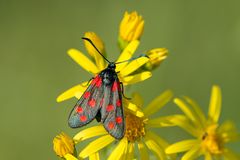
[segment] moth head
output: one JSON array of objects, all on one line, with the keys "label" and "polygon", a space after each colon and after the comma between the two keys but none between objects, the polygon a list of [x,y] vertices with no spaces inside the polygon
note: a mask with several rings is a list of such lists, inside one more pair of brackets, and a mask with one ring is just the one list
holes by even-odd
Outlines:
[{"label": "moth head", "polygon": [[108,65],[108,68],[114,70],[115,70],[116,66],[114,62],[110,62]]}]

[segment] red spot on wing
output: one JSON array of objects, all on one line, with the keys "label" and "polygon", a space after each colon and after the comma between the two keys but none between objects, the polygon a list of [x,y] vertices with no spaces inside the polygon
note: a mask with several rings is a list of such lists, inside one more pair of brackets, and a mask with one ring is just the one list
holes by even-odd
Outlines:
[{"label": "red spot on wing", "polygon": [[106,110],[109,112],[113,110],[114,108],[115,107],[111,104],[107,106]]},{"label": "red spot on wing", "polygon": [[92,83],[90,84],[94,85],[100,78],[101,77],[97,76],[92,80]]},{"label": "red spot on wing", "polygon": [[121,107],[122,103],[122,102],[119,98],[116,102],[117,107]]},{"label": "red spot on wing", "polygon": [[114,92],[120,90],[120,86],[119,82],[115,81],[114,82],[112,86],[112,91]]},{"label": "red spot on wing", "polygon": [[96,101],[94,99],[90,99],[92,100],[88,101],[88,105],[91,107],[95,107]]},{"label": "red spot on wing", "polygon": [[98,89],[102,84],[102,79],[100,78],[98,78],[98,82],[97,80],[95,84]]},{"label": "red spot on wing", "polygon": [[81,115],[80,117],[80,121],[84,122],[85,120],[86,122],[87,118],[85,115]]},{"label": "red spot on wing", "polygon": [[116,121],[118,124],[122,123],[122,117],[118,116],[117,118],[116,116]]},{"label": "red spot on wing", "polygon": [[108,125],[108,129],[110,129],[110,130],[114,128],[115,125],[114,122],[109,122]]},{"label": "red spot on wing", "polygon": [[90,97],[91,93],[89,92],[85,92],[84,95],[85,100],[86,99]]},{"label": "red spot on wing", "polygon": [[83,108],[79,106],[76,108],[76,112],[78,113],[82,113],[83,112]]}]

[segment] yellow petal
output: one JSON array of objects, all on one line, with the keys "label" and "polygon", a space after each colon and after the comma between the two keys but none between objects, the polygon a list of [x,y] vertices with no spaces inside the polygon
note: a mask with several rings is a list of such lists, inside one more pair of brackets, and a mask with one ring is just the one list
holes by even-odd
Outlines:
[{"label": "yellow petal", "polygon": [[129,110],[127,107],[127,111],[140,118],[144,117],[144,113],[143,112],[138,110],[137,111]]},{"label": "yellow petal", "polygon": [[[94,57],[96,64],[99,70],[102,70],[106,68],[106,64],[104,59],[103,58],[92,45],[92,44],[87,41],[84,41],[85,46],[89,54],[93,57]],[[105,56],[105,50],[103,41],[101,39],[96,33],[92,32],[86,32],[84,36],[87,38],[91,39],[91,40],[100,52],[101,53]]]},{"label": "yellow petal", "polygon": [[147,135],[145,135],[145,143],[148,148],[149,149],[154,152],[157,157],[162,160],[166,160],[166,156],[167,157],[165,153],[163,148],[162,148],[155,142],[156,141],[152,139]]},{"label": "yellow petal", "polygon": [[[169,146],[168,142],[164,140],[164,139],[157,135],[153,132],[152,131],[148,131],[147,134],[150,138],[155,140],[155,143],[156,141],[158,145],[162,147],[161,148],[165,149],[164,150]],[[168,155],[170,158],[171,159],[176,159],[176,154],[172,154]]]},{"label": "yellow petal", "polygon": [[86,86],[88,82],[82,82],[84,83],[75,86],[67,90],[61,94],[57,97],[57,102],[61,102],[71,98],[74,97],[81,95],[82,95],[85,90],[86,90],[87,86]]},{"label": "yellow petal", "polygon": [[206,152],[205,155],[205,160],[212,160],[212,157],[210,153],[208,152]]},{"label": "yellow petal", "polygon": [[168,147],[167,148],[165,151],[167,154],[175,153],[184,152],[188,150],[189,150],[196,145],[198,145],[200,142],[198,140],[194,139],[190,140],[186,140],[178,142],[173,144]]},{"label": "yellow petal", "polygon": [[158,118],[150,119],[147,123],[147,127],[152,128],[165,127],[174,126],[177,124],[175,124],[170,121],[174,118],[176,117],[174,116],[180,116],[178,115],[173,115],[171,116],[162,116]]},{"label": "yellow petal", "polygon": [[123,156],[124,152],[128,145],[127,139],[124,137],[119,143],[117,146],[112,152],[108,158],[108,160],[118,160]]},{"label": "yellow petal", "polygon": [[147,136],[151,137],[150,138],[155,140],[155,142],[157,142],[161,147],[165,149],[165,148],[169,146],[170,145],[166,142],[168,141],[166,141],[162,138],[157,135],[153,132],[152,131],[148,131],[147,134]]},{"label": "yellow petal", "polygon": [[140,107],[138,108],[142,108],[142,107],[144,103],[142,96],[136,92],[132,94],[132,99],[131,100],[135,105],[136,103],[136,106]]},{"label": "yellow petal", "polygon": [[198,157],[199,157],[201,153],[200,150],[200,146],[195,146],[186,153],[184,155],[182,158],[182,160],[194,160]]},{"label": "yellow petal", "polygon": [[89,156],[89,160],[100,160],[100,157],[98,152],[97,152],[95,153],[94,153]]},{"label": "yellow petal", "polygon": [[127,160],[133,160],[134,158],[134,143],[130,142],[129,141],[128,148]]},{"label": "yellow petal", "polygon": [[67,51],[69,52],[68,53],[71,58],[87,71],[95,75],[96,74],[100,71],[92,61],[87,58],[84,54],[79,51],[75,49],[71,49]]},{"label": "yellow petal", "polygon": [[92,154],[96,152],[97,152],[111,143],[115,140],[112,136],[108,135],[104,135],[106,136],[103,136],[97,139],[92,142],[87,146],[80,152],[79,157],[84,158],[86,158]]},{"label": "yellow petal", "polygon": [[128,112],[130,112],[138,117],[140,117],[140,118],[144,116],[144,114],[135,104],[130,102],[130,101],[123,99],[123,103],[125,108]]},{"label": "yellow petal", "polygon": [[141,81],[143,81],[151,77],[152,76],[151,72],[146,71],[138,74],[137,74],[121,78],[121,82],[125,85],[127,85],[137,83]]},{"label": "yellow petal", "polygon": [[219,126],[218,131],[219,133],[230,132],[228,131],[233,132],[237,132],[237,131],[236,127],[232,121],[226,121],[221,125]]},{"label": "yellow petal", "polygon": [[76,92],[75,97],[78,99],[80,99],[84,92]]},{"label": "yellow petal", "polygon": [[[139,41],[137,40],[133,40],[135,41],[131,41],[123,51],[116,62],[120,62],[128,60],[131,58],[137,48],[139,44]],[[127,61],[126,63],[121,63],[116,65],[116,69],[117,71],[121,71],[121,69],[127,65]]]},{"label": "yellow petal", "polygon": [[140,141],[138,141],[138,148],[140,155],[141,160],[148,160],[149,159],[149,155],[147,150],[144,144]]},{"label": "yellow petal", "polygon": [[126,39],[127,34],[126,31],[126,27],[130,17],[130,15],[127,11],[126,13],[125,11],[124,16],[120,24],[119,31],[120,36],[125,39]]},{"label": "yellow petal", "polygon": [[127,143],[122,156],[121,159],[122,160],[126,160],[127,159],[128,149],[128,143]]},{"label": "yellow petal", "polygon": [[76,142],[74,143],[78,143],[79,142],[93,137],[107,134],[107,132],[102,125],[98,125],[100,126],[96,126],[85,129],[81,131],[73,137],[73,140]]},{"label": "yellow petal", "polygon": [[193,100],[190,98],[186,96],[184,96],[185,100],[189,103],[197,114],[196,114],[199,118],[200,122],[204,128],[205,127],[207,127],[205,125],[207,120],[206,119],[206,118],[202,110],[198,104]]},{"label": "yellow petal", "polygon": [[173,116],[170,120],[170,122],[177,125],[192,135],[196,137],[199,137],[200,134],[202,134],[202,130],[197,129],[190,123],[188,118],[186,116],[180,115],[177,115]]},{"label": "yellow petal", "polygon": [[66,154],[65,156],[64,154],[64,158],[67,160],[79,160],[77,158],[70,154]]},{"label": "yellow petal", "polygon": [[172,91],[168,90],[164,92],[156,98],[148,105],[147,106],[144,110],[144,113],[146,117],[147,117],[159,110],[167,103],[170,101],[173,95]]},{"label": "yellow petal", "polygon": [[139,58],[138,58],[134,60],[129,63],[128,64],[128,65],[121,70],[119,74],[123,77],[128,75],[132,73],[138,69],[147,62],[150,60],[146,57],[141,57]]},{"label": "yellow petal", "polygon": [[130,21],[131,22],[126,25],[128,26],[125,26],[126,32],[128,34],[127,39],[127,41],[131,41],[133,37],[134,32],[139,20],[137,19],[139,19],[137,15],[136,13],[135,15],[135,11],[134,13],[130,15],[130,20],[129,18]]},{"label": "yellow petal", "polygon": [[214,85],[212,88],[211,99],[210,98],[209,110],[208,114],[210,119],[214,122],[217,123],[221,112],[221,91],[219,86]]},{"label": "yellow petal", "polygon": [[227,160],[239,160],[240,158],[240,157],[239,153],[236,153],[229,149],[225,148],[224,151],[223,156],[224,154],[224,159]]},{"label": "yellow petal", "polygon": [[137,39],[141,36],[138,35],[142,35],[144,27],[144,21],[141,21],[135,31],[134,35],[132,39]]},{"label": "yellow petal", "polygon": [[128,12],[126,10],[124,14],[124,15],[120,24],[120,28],[119,31],[121,34],[121,28],[125,27],[128,21],[130,16]]},{"label": "yellow petal", "polygon": [[237,131],[237,129],[233,122],[229,121],[225,121],[222,125],[219,126],[218,131],[219,134],[222,142],[225,143],[232,141],[236,141],[240,139],[240,135]]},{"label": "yellow petal", "polygon": [[174,102],[185,114],[195,125],[196,127],[200,127],[201,125],[200,120],[199,120],[197,115],[193,112],[185,102],[178,98],[176,98],[175,97]]}]

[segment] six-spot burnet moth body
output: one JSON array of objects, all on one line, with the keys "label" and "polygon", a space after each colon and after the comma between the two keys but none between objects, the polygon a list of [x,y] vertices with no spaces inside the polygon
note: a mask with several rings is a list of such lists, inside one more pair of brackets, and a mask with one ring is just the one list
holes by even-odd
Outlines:
[{"label": "six-spot burnet moth body", "polygon": [[68,122],[70,127],[75,128],[81,127],[91,122],[95,117],[98,122],[102,122],[104,127],[110,135],[117,139],[123,138],[125,130],[125,125],[123,109],[122,104],[122,94],[123,88],[121,88],[119,79],[115,70],[116,66],[116,63],[108,61],[96,47],[91,40],[87,38],[82,38],[88,41],[109,64],[108,64],[107,68],[102,71],[96,76],[93,79],[86,90],[77,102],[71,112],[69,116]]}]

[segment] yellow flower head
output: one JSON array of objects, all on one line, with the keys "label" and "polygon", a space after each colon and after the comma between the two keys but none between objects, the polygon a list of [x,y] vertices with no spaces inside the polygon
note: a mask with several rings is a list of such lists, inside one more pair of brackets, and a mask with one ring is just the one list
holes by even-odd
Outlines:
[{"label": "yellow flower head", "polygon": [[219,119],[221,111],[221,89],[217,86],[213,86],[212,91],[209,107],[208,117],[206,118],[203,112],[197,104],[191,99],[185,96],[183,100],[179,98],[175,98],[174,101],[178,106],[185,114],[177,118],[171,120],[171,122],[179,126],[188,132],[197,139],[184,140],[171,145],[166,149],[166,153],[171,153],[186,152],[181,159],[184,160],[195,159],[200,156],[204,154],[206,160],[210,160],[214,158],[223,156],[226,160],[239,160],[239,157],[224,145],[228,142],[236,140],[240,137],[239,136],[233,123],[229,122],[226,122],[221,125],[217,124]]},{"label": "yellow flower head", "polygon": [[168,50],[165,48],[157,48],[153,49],[147,52],[146,54],[149,58],[149,62],[145,64],[144,68],[145,67],[148,70],[152,70],[159,66],[163,60],[167,58]]},{"label": "yellow flower head", "polygon": [[68,155],[66,154],[71,154],[71,156],[74,152],[75,148],[73,140],[68,136],[64,133],[62,133],[58,135],[54,138],[53,143],[53,148],[55,152],[59,157],[64,157]]},{"label": "yellow flower head", "polygon": [[139,40],[143,32],[144,26],[144,21],[142,17],[143,16],[138,15],[138,14],[136,11],[129,14],[128,12],[125,12],[124,16],[120,24],[119,37],[119,41],[121,48],[121,49],[125,48],[126,44],[130,42],[131,41],[135,40]]},{"label": "yellow flower head", "polygon": [[202,144],[202,149],[203,149],[207,152],[217,155],[217,154],[221,154],[223,153],[224,143],[223,143],[221,138],[220,135],[219,136],[217,132],[218,125],[214,124],[212,125],[211,125],[207,127],[205,132],[203,136],[202,137],[202,141],[201,146]]},{"label": "yellow flower head", "polygon": [[143,101],[139,94],[134,94],[131,101],[124,100],[123,104],[126,124],[125,136],[120,141],[116,141],[113,137],[109,135],[102,125],[91,127],[87,129],[81,131],[77,134],[73,138],[76,144],[90,138],[96,137],[97,139],[91,142],[80,152],[79,157],[82,158],[86,158],[95,153],[108,146],[113,143],[115,147],[107,159],[110,160],[121,159],[134,159],[134,152],[135,148],[138,149],[141,159],[149,159],[149,155],[148,150],[154,153],[157,159],[168,159],[166,158],[174,159],[176,155],[166,155],[164,151],[168,144],[165,140],[151,130],[151,128],[156,128],[170,126],[174,125],[169,121],[176,116],[170,116],[154,118],[150,118],[153,114],[160,110],[163,107],[171,100],[172,96],[172,92],[168,90],[163,93],[155,99],[146,107],[142,109],[141,108],[143,105]]}]

